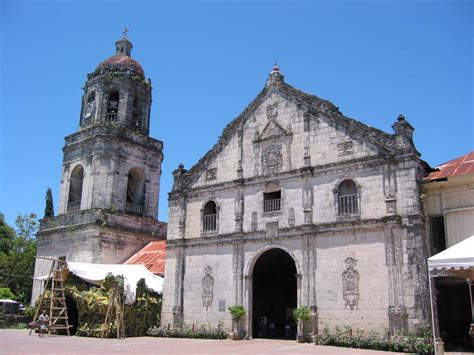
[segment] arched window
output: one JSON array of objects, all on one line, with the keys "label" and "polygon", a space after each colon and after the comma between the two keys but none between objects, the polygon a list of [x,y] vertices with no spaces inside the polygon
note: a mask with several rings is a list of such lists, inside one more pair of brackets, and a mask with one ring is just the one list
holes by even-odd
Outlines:
[{"label": "arched window", "polygon": [[135,97],[134,100],[133,104],[132,119],[132,124],[133,128],[141,129],[140,128],[140,105],[138,97]]},{"label": "arched window", "polygon": [[213,201],[208,201],[204,207],[203,214],[203,231],[216,231],[217,229],[217,207],[215,202]]},{"label": "arched window", "polygon": [[358,200],[357,191],[357,187],[354,181],[350,180],[345,180],[339,185],[338,192],[338,214],[342,216],[347,215],[355,215],[359,213]]},{"label": "arched window", "polygon": [[82,166],[78,164],[73,170],[70,177],[69,192],[67,208],[67,212],[80,210],[81,205],[82,193],[84,174],[84,170]]},{"label": "arched window", "polygon": [[112,122],[117,121],[118,117],[119,101],[119,92],[115,91],[114,91],[109,94],[109,96],[107,106],[106,121]]},{"label": "arched window", "polygon": [[129,171],[128,176],[127,188],[126,205],[126,211],[129,213],[139,215],[144,215],[145,195],[145,180],[143,172],[139,168],[134,168]]}]

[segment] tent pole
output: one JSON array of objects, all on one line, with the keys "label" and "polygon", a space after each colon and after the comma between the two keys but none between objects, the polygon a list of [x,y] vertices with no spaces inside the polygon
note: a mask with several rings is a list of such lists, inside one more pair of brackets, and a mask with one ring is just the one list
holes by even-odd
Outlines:
[{"label": "tent pole", "polygon": [[[436,344],[436,329],[435,325],[433,300],[432,291],[432,277],[431,272],[432,271],[428,270],[429,287],[430,299],[431,310],[432,322],[433,340],[433,344]],[[435,348],[436,350],[436,345]]]},{"label": "tent pole", "polygon": [[467,279],[468,284],[469,288],[470,301],[471,307],[471,322],[474,323],[474,308],[472,294],[472,281],[471,279]]}]

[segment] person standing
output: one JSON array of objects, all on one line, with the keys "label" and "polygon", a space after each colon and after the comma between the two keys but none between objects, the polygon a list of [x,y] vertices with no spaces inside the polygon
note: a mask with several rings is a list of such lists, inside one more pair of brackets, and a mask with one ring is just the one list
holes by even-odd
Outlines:
[{"label": "person standing", "polygon": [[46,310],[43,310],[43,311],[38,318],[39,326],[39,337],[44,337],[44,332],[45,330],[48,326],[49,321],[49,317],[46,313]]}]

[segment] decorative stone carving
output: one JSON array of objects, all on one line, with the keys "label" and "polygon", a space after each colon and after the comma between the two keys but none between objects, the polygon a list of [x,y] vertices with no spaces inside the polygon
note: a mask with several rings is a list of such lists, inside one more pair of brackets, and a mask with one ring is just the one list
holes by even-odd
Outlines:
[{"label": "decorative stone carving", "polygon": [[276,174],[280,172],[282,167],[282,161],[281,144],[272,144],[265,149],[262,156],[262,163],[264,171],[264,174]]},{"label": "decorative stone carving", "polygon": [[257,218],[257,212],[252,212],[251,219],[251,231],[256,233],[258,225]]},{"label": "decorative stone carving", "polygon": [[387,214],[395,214],[396,212],[396,193],[392,190],[388,190],[386,193],[385,197],[386,205],[386,210]]},{"label": "decorative stone carving", "polygon": [[178,169],[175,169],[172,174],[173,174],[174,180],[173,186],[173,190],[178,190],[181,188],[183,177],[187,172],[186,168],[185,170],[183,164],[179,164],[179,165]]},{"label": "decorative stone carving", "polygon": [[278,103],[277,103],[267,106],[267,117],[270,121],[271,120],[275,119],[278,115]]},{"label": "decorative stone carving", "polygon": [[346,270],[342,273],[343,291],[343,296],[345,303],[346,308],[354,309],[358,307],[359,291],[359,273],[355,269],[357,261],[356,259],[350,257],[345,260]]},{"label": "decorative stone carving", "polygon": [[338,155],[348,155],[353,153],[354,152],[353,143],[352,141],[348,141],[346,142],[340,143],[337,145],[338,149]]},{"label": "decorative stone carving", "polygon": [[260,146],[257,144],[255,144],[253,149],[254,161],[254,174],[255,176],[259,176],[260,174]]},{"label": "decorative stone carving", "polygon": [[312,224],[312,210],[311,208],[306,210],[304,212],[304,224]]},{"label": "decorative stone carving", "polygon": [[269,222],[267,223],[266,224],[266,237],[269,238],[276,238],[278,235],[278,222]]},{"label": "decorative stone carving", "polygon": [[213,296],[214,279],[212,275],[212,269],[208,264],[204,270],[204,276],[202,279],[202,296],[203,306],[207,311],[211,307],[213,299],[214,294]]},{"label": "decorative stone carving", "polygon": [[294,227],[295,223],[295,213],[294,208],[290,207],[288,213],[288,224],[290,227]]},{"label": "decorative stone carving", "polygon": [[211,168],[206,171],[206,181],[211,181],[216,180],[217,176],[217,168]]}]

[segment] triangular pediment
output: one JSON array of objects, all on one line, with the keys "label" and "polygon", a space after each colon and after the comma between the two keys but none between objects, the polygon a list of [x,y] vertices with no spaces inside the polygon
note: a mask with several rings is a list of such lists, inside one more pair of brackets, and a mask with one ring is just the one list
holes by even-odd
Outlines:
[{"label": "triangular pediment", "polygon": [[266,125],[261,133],[257,136],[257,140],[267,140],[277,138],[284,136],[289,135],[289,132],[288,132],[283,128],[274,120],[270,120]]},{"label": "triangular pediment", "polygon": [[307,94],[283,82],[272,85],[267,85],[236,119],[231,121],[224,129],[218,141],[183,177],[182,186],[189,185],[197,181],[204,172],[209,169],[218,155],[222,152],[232,139],[238,139],[237,135],[242,135],[243,128],[249,119],[254,119],[254,114],[259,111],[263,113],[263,117],[268,120],[261,132],[255,131],[254,142],[259,142],[286,137],[291,137],[293,133],[290,125],[286,130],[278,120],[278,107],[273,103],[265,108],[261,107],[274,93],[287,101],[293,103],[307,115],[308,121],[317,118],[326,122],[337,130],[342,130],[351,140],[369,143],[375,148],[383,152],[391,153],[395,148],[395,136],[369,126],[343,115],[335,105],[328,101],[313,95]]}]

